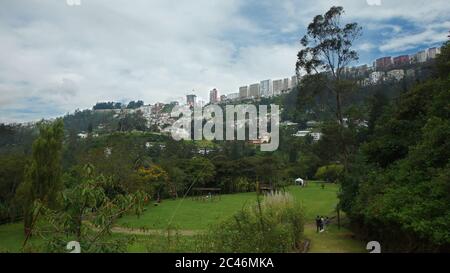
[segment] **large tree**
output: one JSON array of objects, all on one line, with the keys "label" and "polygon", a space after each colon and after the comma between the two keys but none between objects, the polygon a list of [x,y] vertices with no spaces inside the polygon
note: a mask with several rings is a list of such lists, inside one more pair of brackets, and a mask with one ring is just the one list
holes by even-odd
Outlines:
[{"label": "large tree", "polygon": [[[306,78],[314,80],[309,82],[320,82],[318,89],[330,93],[334,96],[334,105],[331,107],[335,114],[336,118],[340,125],[340,130],[342,150],[345,165],[347,165],[349,151],[346,143],[344,139],[345,121],[343,111],[343,104],[342,100],[345,92],[352,89],[351,82],[347,81],[344,76],[344,68],[349,66],[353,62],[359,59],[356,51],[352,49],[353,42],[361,35],[361,27],[356,23],[349,23],[344,25],[341,18],[345,10],[341,7],[333,7],[323,15],[317,15],[309,25],[306,34],[301,40],[302,49],[298,53],[296,67],[298,77],[303,70],[310,76]],[[327,102],[330,99],[326,98]]]},{"label": "large tree", "polygon": [[41,122],[39,125],[39,137],[34,141],[32,149],[32,156],[31,161],[25,172],[25,182],[21,186],[18,193],[24,198],[24,223],[25,233],[27,237],[31,235],[33,224],[33,204],[38,201],[50,207],[55,207],[57,192],[62,189],[61,176],[61,158],[64,134],[63,120],[59,119],[52,123]]}]

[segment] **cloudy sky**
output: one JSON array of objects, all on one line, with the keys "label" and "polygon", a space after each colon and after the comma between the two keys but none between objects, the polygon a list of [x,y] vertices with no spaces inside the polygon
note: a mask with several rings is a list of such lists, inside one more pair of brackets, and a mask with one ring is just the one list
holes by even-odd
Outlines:
[{"label": "cloudy sky", "polygon": [[207,98],[207,91],[217,87],[222,94],[236,92],[240,86],[253,83],[268,78],[274,79],[293,75],[299,41],[307,25],[316,14],[324,13],[331,5],[342,5],[346,11],[345,21],[358,21],[363,26],[363,36],[355,46],[360,54],[360,63],[371,63],[374,58],[389,55],[412,53],[420,49],[438,45],[445,41],[450,27],[450,7],[447,0],[381,0],[381,5],[375,5],[379,0],[349,0],[333,1],[311,0],[108,0],[81,0],[81,6],[71,6],[64,0],[0,0],[0,122],[20,122],[55,117],[79,109],[91,108],[98,101],[126,101],[141,99],[147,103],[164,102],[180,98],[193,90],[201,97]]}]

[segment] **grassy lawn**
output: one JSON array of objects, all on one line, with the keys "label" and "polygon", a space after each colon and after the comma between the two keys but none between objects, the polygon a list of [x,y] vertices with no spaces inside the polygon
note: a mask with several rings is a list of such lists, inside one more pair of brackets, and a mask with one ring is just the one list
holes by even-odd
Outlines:
[{"label": "grassy lawn", "polygon": [[350,231],[344,226],[339,229],[336,224],[331,224],[324,233],[317,233],[315,226],[306,226],[304,234],[310,241],[310,246],[309,253],[367,253],[364,243],[354,238],[352,232]]},{"label": "grassy lawn", "polygon": [[[172,237],[169,242],[166,236],[156,236],[135,236],[135,242],[128,246],[128,252],[131,253],[187,253],[185,252],[191,253],[195,252],[195,248],[194,237],[186,236]],[[124,236],[122,235],[114,234],[114,236]]]},{"label": "grassy lawn", "polygon": [[[232,215],[244,207],[254,204],[256,200],[256,193],[240,193],[242,194],[223,195],[220,200],[212,201],[194,201],[189,198],[184,200],[165,200],[158,206],[149,206],[144,214],[139,219],[135,216],[127,216],[121,219],[118,224],[123,227],[154,229],[165,229],[171,221],[171,226],[183,230],[204,230],[210,225]],[[307,221],[305,228],[305,236],[311,241],[310,252],[366,252],[363,243],[353,238],[351,232],[344,227],[339,231],[335,225],[330,226],[326,232],[318,234],[315,230],[314,220],[317,215],[328,216],[334,216],[334,209],[338,201],[337,196],[338,186],[327,184],[323,190],[320,183],[310,183],[307,188],[292,186],[287,189],[294,197],[303,204]],[[186,236],[172,237],[169,244],[167,237],[162,235],[137,235],[134,243],[128,246],[128,251],[133,253],[146,252],[194,252],[193,236]],[[0,225],[0,252],[20,252],[24,238],[22,223]],[[38,238],[34,238],[30,241],[32,246],[38,246],[42,243]],[[132,235],[114,234],[115,237]]]},{"label": "grassy lawn", "polygon": [[[169,223],[174,227],[184,230],[198,230],[205,229],[210,225],[232,215],[237,211],[246,206],[253,205],[256,201],[256,193],[240,193],[242,194],[222,195],[220,200],[214,201],[195,201],[189,198],[182,200],[165,200],[158,206],[149,206],[144,214],[138,218],[135,216],[127,216],[119,220],[118,224],[124,227],[155,229],[163,229],[168,227]],[[319,183],[310,183],[307,188],[303,188],[292,186],[286,190],[304,205],[307,221],[313,221],[317,215],[331,215],[337,203],[337,198],[336,196],[338,188],[336,185],[326,185],[324,190],[321,188]]]},{"label": "grassy lawn", "polygon": [[[23,242],[25,238],[24,234],[23,223],[14,223],[12,224],[6,224],[0,226],[0,252],[9,252],[16,253],[21,251]],[[31,246],[34,249],[38,247],[42,244],[42,240],[36,237],[32,237],[27,245]]]}]

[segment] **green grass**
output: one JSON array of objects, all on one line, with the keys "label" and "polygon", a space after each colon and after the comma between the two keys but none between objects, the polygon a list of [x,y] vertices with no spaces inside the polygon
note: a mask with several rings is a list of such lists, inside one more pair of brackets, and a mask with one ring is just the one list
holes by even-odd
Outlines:
[{"label": "green grass", "polygon": [[331,224],[326,230],[325,232],[321,233],[316,232],[315,226],[307,226],[304,233],[306,237],[310,240],[310,244],[309,253],[368,253],[365,249],[364,243],[354,238],[354,234],[343,225],[339,230],[336,224]]},{"label": "green grass", "polygon": [[[165,229],[171,221],[171,226],[183,230],[204,230],[210,225],[218,222],[232,215],[237,211],[256,202],[256,193],[240,193],[242,194],[223,195],[220,200],[205,202],[188,199],[182,200],[165,200],[158,206],[149,206],[144,214],[139,218],[130,215],[120,219],[118,224],[124,227],[155,229]],[[334,216],[334,209],[338,201],[337,196],[338,186],[327,184],[323,190],[320,183],[310,183],[307,188],[292,186],[287,189],[294,197],[303,204],[307,223],[305,227],[305,236],[311,241],[310,252],[365,252],[363,243],[353,238],[351,232],[344,227],[340,230],[332,224],[327,231],[319,234],[315,232],[314,220],[317,215],[328,216]],[[171,237],[170,244],[166,236],[162,235],[136,236],[136,241],[128,247],[128,251],[133,253],[148,252],[195,252],[192,236]],[[0,252],[20,252],[24,238],[22,223],[0,225]],[[43,242],[38,238],[31,239],[31,245],[38,247]],[[120,234],[115,234],[112,236],[128,236]]]},{"label": "green grass", "polygon": [[[24,233],[23,223],[14,223],[12,224],[6,224],[0,226],[0,252],[10,252],[14,253],[21,252],[23,243],[25,238]],[[32,237],[29,241],[27,245],[28,245],[28,249],[38,249],[43,242],[40,238],[36,237]]]},{"label": "green grass", "polygon": [[[256,193],[239,193],[241,194],[222,195],[220,200],[212,201],[196,201],[189,198],[182,200],[164,200],[159,206],[149,206],[143,215],[138,218],[135,216],[127,216],[119,220],[118,224],[124,227],[155,229],[165,229],[169,225],[184,230],[200,230],[205,229],[210,225],[231,216],[237,211],[241,209],[245,206],[253,205],[256,201]],[[307,221],[312,221],[318,215],[331,215],[337,203],[337,193],[338,187],[335,185],[326,185],[325,189],[321,188],[319,183],[310,183],[307,188],[301,188],[296,186],[292,186],[287,189],[293,196],[303,204]]]},{"label": "green grass", "polygon": [[[140,236],[135,236],[135,240],[133,244],[129,245],[127,251],[130,253],[184,253],[188,252],[191,253],[195,252],[195,238],[190,236],[185,236],[171,237],[170,242],[167,238],[167,236],[159,235],[144,236],[138,235]],[[123,235],[113,234],[116,236],[125,236]]]}]

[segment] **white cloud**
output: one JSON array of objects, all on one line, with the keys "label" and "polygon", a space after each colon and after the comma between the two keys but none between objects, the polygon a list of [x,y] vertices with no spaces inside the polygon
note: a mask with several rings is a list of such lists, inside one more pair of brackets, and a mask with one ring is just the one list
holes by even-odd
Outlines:
[{"label": "white cloud", "polygon": [[447,38],[449,28],[444,27],[450,24],[450,22],[447,22],[439,26],[435,25],[431,25],[427,26],[425,30],[418,33],[412,34],[407,33],[397,37],[392,38],[388,40],[383,44],[379,47],[380,51],[387,52],[393,52],[404,51],[418,46],[424,44],[432,44],[439,43],[443,41]]},{"label": "white cloud", "polygon": [[[20,121],[52,116],[82,108],[91,107],[95,102],[107,100],[142,99],[149,103],[168,100],[182,96],[194,89],[203,97],[213,87],[226,92],[236,92],[239,86],[268,78],[288,77],[293,74],[298,43],[277,40],[276,34],[299,39],[314,15],[322,13],[332,5],[343,5],[346,10],[346,19],[359,21],[371,28],[383,26],[390,29],[399,36],[382,43],[380,50],[396,50],[417,44],[423,40],[431,42],[441,39],[442,30],[441,25],[449,13],[447,1],[430,1],[425,4],[421,1],[384,1],[381,6],[368,6],[365,0],[320,1],[302,0],[258,1],[253,4],[266,8],[269,14],[259,17],[256,8],[243,13],[242,8],[249,1],[239,0],[208,1],[168,0],[155,1],[133,0],[82,0],[82,6],[67,6],[64,1],[36,0],[3,1],[0,14],[0,121]],[[429,26],[423,33],[401,36],[404,31],[400,25],[384,21],[393,18],[401,18]],[[374,49],[374,41],[366,41],[357,47],[364,52]]]}]

